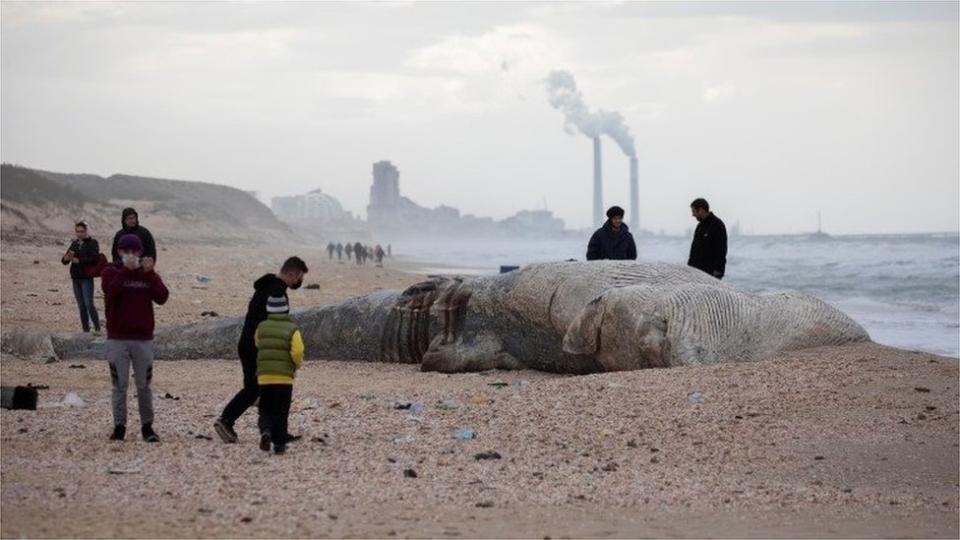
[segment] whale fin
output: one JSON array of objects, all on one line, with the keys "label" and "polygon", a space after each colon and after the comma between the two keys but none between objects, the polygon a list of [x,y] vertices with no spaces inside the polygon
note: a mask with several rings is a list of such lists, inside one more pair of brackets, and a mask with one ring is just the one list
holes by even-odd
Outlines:
[{"label": "whale fin", "polygon": [[601,337],[601,328],[606,310],[606,303],[602,295],[595,298],[584,307],[569,326],[563,338],[562,349],[566,353],[578,355],[593,355],[600,349]]}]

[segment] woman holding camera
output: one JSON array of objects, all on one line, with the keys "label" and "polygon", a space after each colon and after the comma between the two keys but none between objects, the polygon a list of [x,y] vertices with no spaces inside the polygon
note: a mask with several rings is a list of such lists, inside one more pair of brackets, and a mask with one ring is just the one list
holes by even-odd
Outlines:
[{"label": "woman holding camera", "polygon": [[87,224],[82,221],[75,224],[75,232],[76,238],[62,258],[62,263],[70,266],[70,274],[73,284],[73,289],[80,314],[80,319],[84,332],[89,332],[91,320],[95,332],[100,332],[100,322],[94,302],[94,286],[93,279],[99,275],[100,260],[101,256],[98,241],[89,236]]}]

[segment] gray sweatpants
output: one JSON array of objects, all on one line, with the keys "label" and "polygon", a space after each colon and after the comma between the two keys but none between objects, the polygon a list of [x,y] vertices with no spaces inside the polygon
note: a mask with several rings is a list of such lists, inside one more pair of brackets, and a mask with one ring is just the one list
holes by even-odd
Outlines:
[{"label": "gray sweatpants", "polygon": [[153,347],[153,341],[125,340],[107,340],[106,342],[106,357],[109,365],[112,382],[112,410],[115,425],[126,425],[127,415],[127,391],[130,375],[130,367],[132,363],[137,392],[138,404],[141,424],[153,423],[153,413],[152,394],[150,383],[152,379]]}]

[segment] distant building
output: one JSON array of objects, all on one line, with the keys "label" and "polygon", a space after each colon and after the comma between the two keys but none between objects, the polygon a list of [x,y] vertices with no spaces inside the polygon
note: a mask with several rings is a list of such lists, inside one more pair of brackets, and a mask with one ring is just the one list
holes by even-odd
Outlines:
[{"label": "distant building", "polygon": [[348,236],[356,238],[368,238],[367,228],[363,221],[354,217],[351,213],[344,210],[340,202],[331,195],[323,193],[320,188],[301,195],[274,197],[271,201],[271,210],[278,219],[293,226],[302,233],[306,233],[312,236],[317,235],[327,240],[332,240],[342,236]]},{"label": "distant building", "polygon": [[533,234],[551,234],[564,231],[564,220],[557,218],[548,210],[521,210],[514,215],[502,221],[501,226],[513,231],[520,233]]},{"label": "distant building", "polygon": [[370,189],[370,197],[367,209],[367,220],[374,235],[384,237],[414,234],[494,236],[525,235],[541,236],[563,234],[564,222],[556,218],[548,210],[523,210],[511,217],[498,222],[490,218],[481,218],[469,214],[461,215],[459,209],[443,205],[433,209],[426,208],[401,195],[399,184],[399,170],[389,161],[380,161],[373,164],[373,183]]},{"label": "distant building", "polygon": [[344,219],[347,215],[339,201],[330,195],[324,193],[319,188],[303,195],[274,197],[271,202],[271,209],[279,220],[290,222],[310,222],[321,224],[337,221]]},{"label": "distant building", "polygon": [[374,180],[370,190],[370,201],[368,206],[368,210],[372,210],[376,213],[387,211],[395,208],[399,205],[401,197],[399,187],[399,170],[389,161],[380,161],[373,164],[373,176]]}]

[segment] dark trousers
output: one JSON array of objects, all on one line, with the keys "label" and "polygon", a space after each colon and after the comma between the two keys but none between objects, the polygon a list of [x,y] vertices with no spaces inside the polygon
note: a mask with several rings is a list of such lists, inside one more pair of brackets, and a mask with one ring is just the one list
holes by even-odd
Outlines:
[{"label": "dark trousers", "polygon": [[94,283],[92,278],[74,278],[72,281],[74,294],[79,310],[82,327],[85,332],[90,330],[90,321],[92,321],[95,330],[100,331],[100,323],[97,311],[94,302]]},{"label": "dark trousers", "polygon": [[292,384],[272,384],[268,385],[260,385],[259,417],[258,424],[261,434],[269,433],[274,446],[284,447],[287,441],[288,425],[288,419],[292,398]]},{"label": "dark trousers", "polygon": [[232,426],[243,413],[257,401],[260,390],[257,379],[257,350],[255,346],[244,347],[240,346],[238,350],[243,373],[243,387],[226,406],[221,416],[226,423]]}]

